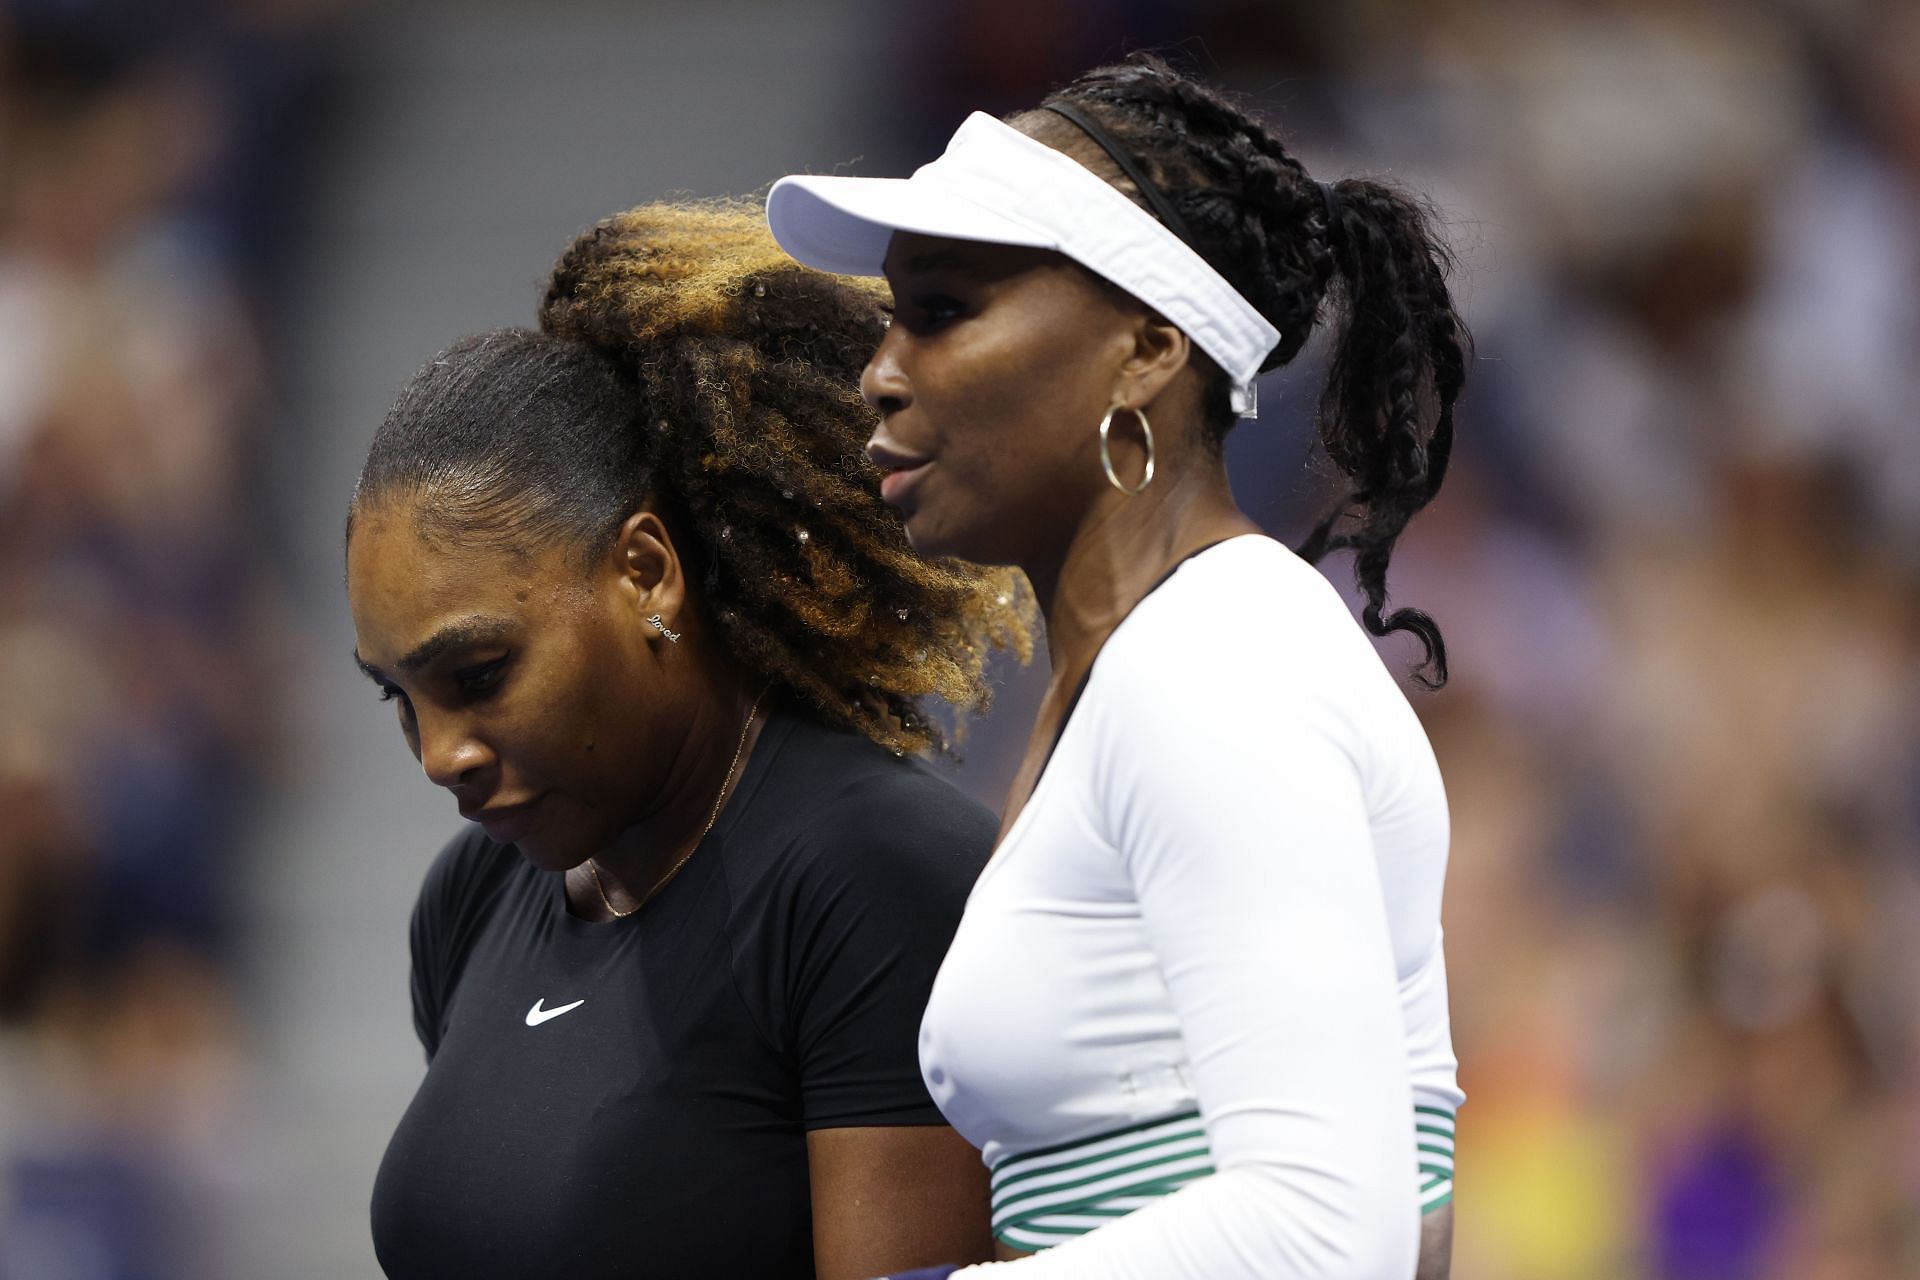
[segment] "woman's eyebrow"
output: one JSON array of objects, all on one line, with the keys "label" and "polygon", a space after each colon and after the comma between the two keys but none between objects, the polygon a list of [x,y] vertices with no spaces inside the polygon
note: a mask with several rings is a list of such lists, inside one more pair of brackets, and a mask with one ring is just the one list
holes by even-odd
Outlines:
[{"label": "woman's eyebrow", "polygon": [[[510,632],[514,624],[510,619],[486,615],[477,615],[449,622],[397,662],[400,672],[412,674],[450,651],[464,646],[497,641]],[[362,659],[356,649],[353,656],[357,666],[374,681],[382,683],[385,679],[380,672]]]}]

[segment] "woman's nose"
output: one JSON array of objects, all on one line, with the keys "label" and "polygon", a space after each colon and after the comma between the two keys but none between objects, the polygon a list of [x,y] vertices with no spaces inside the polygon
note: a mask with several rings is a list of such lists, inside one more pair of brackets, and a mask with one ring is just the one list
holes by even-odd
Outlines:
[{"label": "woman's nose", "polygon": [[436,722],[423,717],[419,724],[419,757],[425,773],[432,782],[445,788],[453,788],[472,781],[475,774],[493,763],[493,752],[461,724],[444,720]]},{"label": "woman's nose", "polygon": [[864,401],[884,417],[903,409],[911,402],[911,388],[898,357],[897,329],[891,327],[862,372],[860,386]]}]

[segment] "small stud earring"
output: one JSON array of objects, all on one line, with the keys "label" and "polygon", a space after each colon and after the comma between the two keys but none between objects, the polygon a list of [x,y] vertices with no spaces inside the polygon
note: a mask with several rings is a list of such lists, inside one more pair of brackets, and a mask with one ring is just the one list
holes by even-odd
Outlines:
[{"label": "small stud earring", "polygon": [[655,628],[670,642],[676,644],[680,641],[680,633],[668,629],[658,613],[650,616],[646,621]]}]

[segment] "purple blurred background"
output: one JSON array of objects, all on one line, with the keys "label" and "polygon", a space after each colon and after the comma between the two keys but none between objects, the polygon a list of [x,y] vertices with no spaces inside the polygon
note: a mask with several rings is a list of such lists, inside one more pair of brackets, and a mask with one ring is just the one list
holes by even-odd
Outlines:
[{"label": "purple blurred background", "polygon": [[[1920,1267],[1920,428],[1920,8],[1893,0],[1357,0],[1341,6],[1248,0],[834,0],[830,3],[439,0],[14,0],[0,5],[0,1276],[0,1280],[203,1280],[375,1276],[364,1212],[375,1162],[422,1069],[406,1011],[405,920],[424,865],[456,823],[349,662],[338,532],[364,444],[404,377],[458,333],[532,320],[536,283],[571,234],[610,211],[670,192],[751,193],[790,169],[896,174],[931,156],[966,110],[1017,108],[1090,63],[1156,46],[1244,93],[1286,131],[1316,177],[1382,172],[1433,193],[1462,258],[1457,288],[1479,339],[1453,477],[1403,543],[1393,587],[1447,628],[1456,679],[1440,696],[1415,695],[1447,774],[1456,827],[1446,918],[1463,1085],[1455,1274],[1466,1280],[1894,1280]],[[1320,357],[1313,346],[1230,442],[1242,501],[1277,533],[1297,534],[1324,495],[1308,452]],[[955,776],[997,805],[1041,677],[1011,670],[997,712],[975,728]]]}]

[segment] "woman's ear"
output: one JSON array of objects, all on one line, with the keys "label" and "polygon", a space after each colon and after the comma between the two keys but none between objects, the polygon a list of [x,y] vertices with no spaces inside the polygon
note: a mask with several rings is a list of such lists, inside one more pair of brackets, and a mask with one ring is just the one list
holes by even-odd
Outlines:
[{"label": "woman's ear", "polygon": [[612,551],[616,587],[637,620],[646,621],[656,617],[661,621],[653,628],[662,635],[679,632],[686,613],[686,586],[683,563],[665,525],[656,512],[642,509],[628,517],[619,530]]},{"label": "woman's ear", "polygon": [[1113,402],[1131,408],[1143,408],[1154,403],[1178,375],[1189,366],[1192,347],[1187,334],[1155,313],[1144,310],[1132,326],[1133,347],[1118,370]]}]

